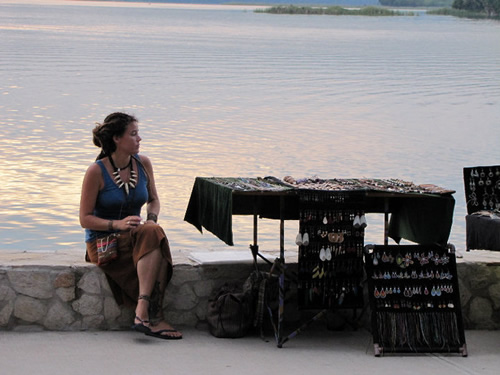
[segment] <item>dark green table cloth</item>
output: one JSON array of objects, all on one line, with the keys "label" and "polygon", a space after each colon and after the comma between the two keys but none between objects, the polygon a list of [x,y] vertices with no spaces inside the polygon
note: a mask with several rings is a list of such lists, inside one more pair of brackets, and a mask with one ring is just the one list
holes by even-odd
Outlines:
[{"label": "dark green table cloth", "polygon": [[[193,225],[201,232],[204,228],[212,233],[228,245],[233,246],[232,215],[258,215],[265,218],[291,220],[299,220],[299,198],[306,190],[281,181],[273,177],[261,178],[244,178],[196,177],[184,219]],[[383,179],[384,185],[379,180],[368,180],[374,185],[367,185],[365,180],[334,180],[337,185],[345,182],[350,192],[355,191],[366,195],[364,211],[368,213],[391,213],[388,235],[398,243],[403,238],[416,243],[446,245],[451,231],[455,201],[451,191],[440,190],[439,193],[431,194],[422,193],[426,189],[405,191],[392,186]]]}]

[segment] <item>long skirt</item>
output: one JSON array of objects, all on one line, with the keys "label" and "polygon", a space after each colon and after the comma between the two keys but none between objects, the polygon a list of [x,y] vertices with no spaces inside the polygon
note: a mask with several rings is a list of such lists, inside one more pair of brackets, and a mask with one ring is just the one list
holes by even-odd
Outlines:
[{"label": "long skirt", "polygon": [[[103,270],[106,275],[115,299],[118,304],[133,307],[136,305],[139,294],[139,283],[136,268],[139,260],[150,252],[159,248],[168,265],[168,269],[166,273],[165,287],[171,279],[173,269],[170,249],[167,237],[161,226],[154,224],[143,224],[129,231],[120,232],[118,239],[118,258],[105,265],[99,267]],[[97,245],[95,240],[86,243],[87,247],[86,261],[97,264]]]}]

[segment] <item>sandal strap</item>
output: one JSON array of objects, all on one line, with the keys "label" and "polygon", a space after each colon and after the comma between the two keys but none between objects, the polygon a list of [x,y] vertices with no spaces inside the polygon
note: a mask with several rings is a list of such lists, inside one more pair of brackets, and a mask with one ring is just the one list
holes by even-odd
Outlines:
[{"label": "sandal strap", "polygon": [[141,324],[145,325],[149,325],[150,323],[150,321],[148,320],[144,320],[140,318],[140,317],[136,315],[135,318],[135,319],[139,320]]},{"label": "sandal strap", "polygon": [[150,302],[150,296],[148,295],[139,295],[138,300],[145,300],[149,302]]}]

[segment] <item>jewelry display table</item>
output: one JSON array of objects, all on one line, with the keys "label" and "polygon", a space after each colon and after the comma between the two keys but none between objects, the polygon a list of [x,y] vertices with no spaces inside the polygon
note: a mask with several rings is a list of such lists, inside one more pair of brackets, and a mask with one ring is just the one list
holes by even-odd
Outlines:
[{"label": "jewelry display table", "polygon": [[454,191],[443,189],[433,185],[416,185],[410,182],[394,179],[308,179],[296,180],[289,176],[281,180],[274,177],[252,178],[196,177],[184,220],[192,224],[201,232],[205,228],[227,244],[233,246],[232,215],[253,215],[254,225],[254,242],[250,247],[255,261],[257,256],[265,258],[259,253],[257,239],[258,217],[280,220],[280,257],[274,262],[280,271],[279,282],[279,306],[277,324],[273,324],[277,346],[281,347],[284,343],[298,334],[303,327],[285,337],[283,333],[284,294],[286,267],[284,253],[284,220],[299,220],[299,233],[297,237],[299,253],[298,293],[301,298],[301,308],[321,311],[313,320],[324,314],[326,309],[363,307],[362,288],[364,233],[364,225],[361,218],[366,213],[384,213],[384,246],[390,237],[399,243],[402,238],[421,244],[438,244],[446,246],[451,228],[455,201],[452,195]]}]

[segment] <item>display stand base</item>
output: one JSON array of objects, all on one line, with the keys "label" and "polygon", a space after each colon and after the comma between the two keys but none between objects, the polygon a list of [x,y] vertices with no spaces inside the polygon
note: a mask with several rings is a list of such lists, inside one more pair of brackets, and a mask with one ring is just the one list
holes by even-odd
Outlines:
[{"label": "display stand base", "polygon": [[[388,351],[386,352],[383,347],[378,344],[374,344],[374,356],[379,357],[384,355],[384,353],[411,353],[416,354],[429,352],[429,347],[418,349],[420,348],[416,348],[415,351],[405,350],[400,350]],[[468,345],[464,344],[457,348],[450,348],[450,350],[446,350],[442,348],[430,348],[430,351],[434,353],[457,353],[464,357],[468,357],[467,346]]]}]

